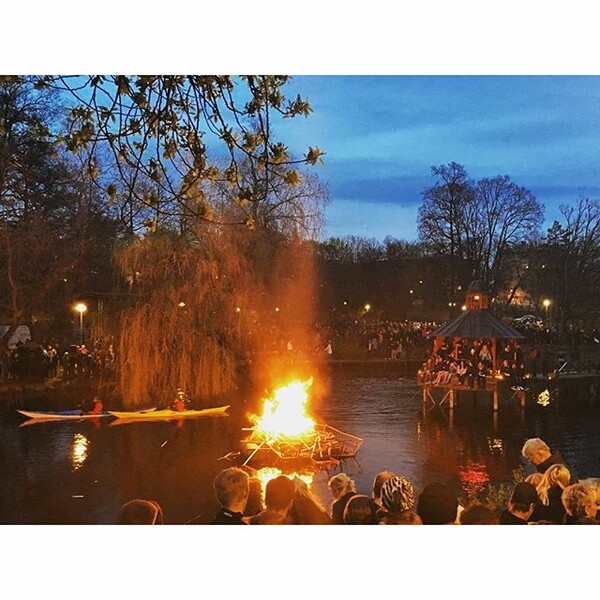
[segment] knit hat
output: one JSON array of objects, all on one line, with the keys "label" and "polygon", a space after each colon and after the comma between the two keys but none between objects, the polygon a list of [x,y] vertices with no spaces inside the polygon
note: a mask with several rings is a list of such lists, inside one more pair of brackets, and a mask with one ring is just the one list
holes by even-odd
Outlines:
[{"label": "knit hat", "polygon": [[415,501],[414,490],[410,481],[403,477],[399,476],[394,476],[383,483],[381,490],[381,501],[384,508],[391,512],[401,512],[412,509]]},{"label": "knit hat", "polygon": [[424,524],[443,524],[454,523],[457,516],[458,502],[456,497],[446,485],[434,481],[426,486],[418,497],[417,512]]}]

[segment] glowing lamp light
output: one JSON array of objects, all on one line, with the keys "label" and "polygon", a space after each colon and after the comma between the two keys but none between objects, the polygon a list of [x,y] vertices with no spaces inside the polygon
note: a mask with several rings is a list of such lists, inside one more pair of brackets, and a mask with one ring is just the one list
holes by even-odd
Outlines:
[{"label": "glowing lamp light", "polygon": [[182,301],[181,300],[178,304],[179,307],[182,308],[186,306],[186,303]]},{"label": "glowing lamp light", "polygon": [[364,310],[368,312],[371,308],[370,304],[365,304],[364,309]]},{"label": "glowing lamp light", "polygon": [[462,311],[466,311],[467,309],[466,305],[462,305],[461,309]]}]

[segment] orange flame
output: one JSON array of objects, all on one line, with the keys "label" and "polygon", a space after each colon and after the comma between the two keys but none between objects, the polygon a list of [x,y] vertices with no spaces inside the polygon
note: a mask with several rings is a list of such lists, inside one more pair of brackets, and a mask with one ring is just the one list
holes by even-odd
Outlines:
[{"label": "orange flame", "polygon": [[308,395],[307,390],[312,385],[313,379],[311,378],[304,382],[294,381],[285,386],[275,390],[273,398],[264,400],[263,415],[255,418],[255,428],[267,437],[274,438],[282,436],[293,437],[301,437],[314,433],[315,422],[307,413]]},{"label": "orange flame", "polygon": [[[264,467],[255,472],[255,476],[260,480],[263,497],[264,498],[267,483],[272,479],[284,474],[279,468]],[[313,474],[294,472],[292,473],[285,473],[286,476],[293,480],[296,477],[302,480],[309,488],[313,482]]]}]

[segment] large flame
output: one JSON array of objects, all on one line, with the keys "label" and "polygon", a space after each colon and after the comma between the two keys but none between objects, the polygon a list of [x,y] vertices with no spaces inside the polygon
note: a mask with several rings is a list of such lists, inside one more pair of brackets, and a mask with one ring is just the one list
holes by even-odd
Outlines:
[{"label": "large flame", "polygon": [[308,395],[307,390],[312,385],[313,379],[311,378],[306,381],[294,381],[285,386],[275,390],[273,398],[264,400],[263,415],[256,418],[255,428],[268,437],[275,438],[280,436],[295,437],[301,437],[314,433],[315,422],[307,413]]}]

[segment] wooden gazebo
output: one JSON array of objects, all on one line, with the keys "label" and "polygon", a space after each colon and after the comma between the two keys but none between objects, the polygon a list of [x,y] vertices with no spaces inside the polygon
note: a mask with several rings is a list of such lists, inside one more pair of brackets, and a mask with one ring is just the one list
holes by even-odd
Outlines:
[{"label": "wooden gazebo", "polygon": [[497,371],[497,340],[513,340],[526,338],[521,333],[494,315],[488,308],[489,296],[479,281],[472,281],[466,293],[466,311],[429,334],[429,339],[434,339],[434,354],[440,348],[446,338],[473,339],[489,339],[491,343],[492,365],[493,372]]},{"label": "wooden gazebo", "polygon": [[[517,340],[526,338],[521,333],[494,315],[489,309],[489,294],[483,287],[480,281],[475,280],[471,283],[466,293],[465,311],[429,334],[428,338],[434,340],[433,350],[436,354],[447,338],[458,339],[489,339],[491,346],[492,363],[491,367],[493,374],[497,373],[498,365],[498,340]],[[497,381],[493,375],[486,386],[486,391],[493,392],[494,410],[497,410],[499,401]],[[449,397],[450,406],[454,405],[455,393],[459,386],[449,383],[441,386],[447,388],[447,392],[442,401]],[[430,387],[426,383],[423,387],[423,399],[431,398]],[[521,391],[520,396],[521,404],[524,404],[524,395]]]}]

